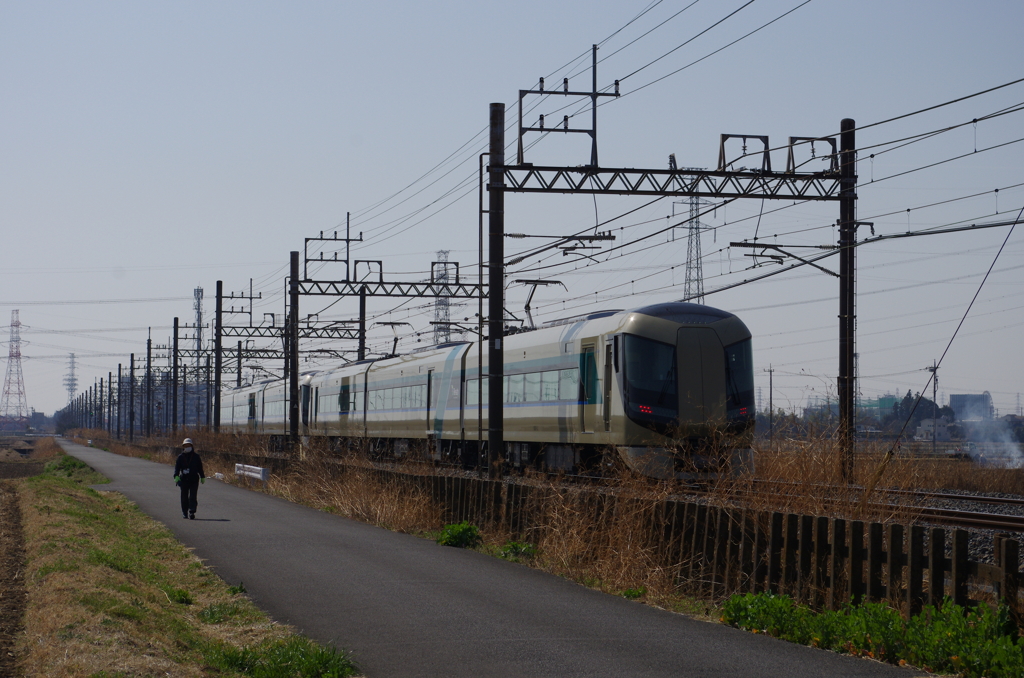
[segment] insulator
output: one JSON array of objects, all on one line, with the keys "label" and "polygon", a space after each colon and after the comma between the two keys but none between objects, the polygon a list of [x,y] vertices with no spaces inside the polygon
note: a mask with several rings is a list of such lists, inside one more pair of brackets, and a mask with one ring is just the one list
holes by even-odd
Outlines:
[{"label": "insulator", "polygon": [[564,91],[567,92],[569,91],[568,80],[567,76],[566,78],[563,78],[563,83]]},{"label": "insulator", "polygon": [[542,113],[539,117],[539,126],[542,131],[544,128],[544,118],[546,117]]},{"label": "insulator", "polygon": [[565,115],[563,119],[563,125],[565,130],[568,130],[568,115]]},{"label": "insulator", "polygon": [[544,90],[544,86],[545,80],[543,76],[539,80],[539,89],[542,93]]},{"label": "insulator", "polygon": [[615,80],[614,83],[614,92],[616,96],[619,96],[620,94],[619,84],[619,80]]}]

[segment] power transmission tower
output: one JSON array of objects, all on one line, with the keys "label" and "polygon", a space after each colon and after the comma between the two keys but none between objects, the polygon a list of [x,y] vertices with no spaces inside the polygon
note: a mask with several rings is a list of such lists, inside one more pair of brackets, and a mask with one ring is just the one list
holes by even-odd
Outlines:
[{"label": "power transmission tower", "polygon": [[69,353],[68,372],[63,381],[67,391],[69,399],[68,402],[72,403],[77,393],[78,386],[78,382],[76,374],[76,357],[74,353]]},{"label": "power transmission tower", "polygon": [[29,414],[25,392],[21,360],[20,327],[19,310],[12,310],[11,317],[9,351],[8,363],[0,405],[0,428],[7,430],[20,430],[27,427]]},{"label": "power transmission tower", "polygon": [[[439,345],[450,341],[450,312],[449,299],[444,296],[438,296],[435,300],[435,308],[434,343]],[[447,284],[449,280],[448,269],[448,262],[449,250],[438,250],[437,255],[437,263],[438,272],[435,279],[438,283]]]},{"label": "power transmission tower", "polygon": [[194,291],[195,329],[195,348],[196,352],[195,361],[195,369],[198,371],[201,367],[201,359],[200,355],[203,349],[202,340],[203,342],[203,287],[197,287]]}]

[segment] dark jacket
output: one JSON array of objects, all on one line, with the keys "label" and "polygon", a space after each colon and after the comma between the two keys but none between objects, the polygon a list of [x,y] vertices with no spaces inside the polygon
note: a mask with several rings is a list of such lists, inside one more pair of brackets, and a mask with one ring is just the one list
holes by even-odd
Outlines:
[{"label": "dark jacket", "polygon": [[180,482],[183,484],[198,484],[201,478],[205,478],[202,461],[197,451],[180,453],[176,461],[173,475],[176,477],[180,476]]}]

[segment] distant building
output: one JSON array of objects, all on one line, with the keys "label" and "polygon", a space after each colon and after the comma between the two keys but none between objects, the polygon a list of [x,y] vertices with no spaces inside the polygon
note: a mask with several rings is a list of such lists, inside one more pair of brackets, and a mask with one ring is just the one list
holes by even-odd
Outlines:
[{"label": "distant building", "polygon": [[994,416],[994,407],[990,393],[986,391],[981,394],[951,394],[949,398],[949,405],[953,410],[958,421],[992,420]]},{"label": "distant building", "polygon": [[940,417],[938,420],[932,419],[922,419],[914,435],[914,441],[932,442],[934,438],[934,442],[950,442],[952,439],[948,429],[948,423],[944,417]]}]

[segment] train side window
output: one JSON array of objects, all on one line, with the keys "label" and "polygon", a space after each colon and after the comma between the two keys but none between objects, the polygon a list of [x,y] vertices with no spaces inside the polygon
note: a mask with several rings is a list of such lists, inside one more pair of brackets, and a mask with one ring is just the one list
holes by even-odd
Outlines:
[{"label": "train side window", "polygon": [[541,399],[544,401],[554,401],[559,399],[559,385],[560,373],[556,370],[540,373],[541,381]]},{"label": "train side window", "polygon": [[558,399],[561,400],[573,401],[577,400],[579,395],[578,372],[576,368],[558,370]]},{"label": "train side window", "polygon": [[524,401],[524,374],[509,375],[506,390],[507,396],[506,401],[510,403],[520,403]]},{"label": "train side window", "polygon": [[524,375],[525,379],[525,391],[524,402],[539,402],[542,398],[542,392],[541,373],[535,372]]},{"label": "train side window", "polygon": [[479,379],[472,379],[467,381],[466,398],[466,405],[478,405]]}]

